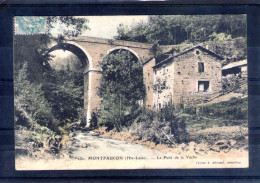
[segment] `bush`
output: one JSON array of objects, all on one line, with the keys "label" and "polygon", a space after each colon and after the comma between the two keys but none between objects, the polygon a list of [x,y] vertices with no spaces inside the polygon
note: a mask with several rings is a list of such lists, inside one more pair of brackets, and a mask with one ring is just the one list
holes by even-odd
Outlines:
[{"label": "bush", "polygon": [[168,105],[163,108],[158,112],[147,110],[144,109],[140,115],[138,116],[134,122],[134,124],[130,127],[130,131],[132,134],[147,138],[147,140],[149,140],[157,144],[160,143],[171,144],[176,142],[177,143],[187,142],[188,140],[189,135],[187,131],[186,130],[186,125],[187,115],[182,114],[181,111],[176,110],[173,105]]},{"label": "bush", "polygon": [[93,112],[91,116],[90,125],[90,129],[92,129],[92,130],[97,128],[98,126],[98,121],[97,116],[95,112]]},{"label": "bush", "polygon": [[179,115],[181,116],[176,117],[175,120],[170,122],[170,125],[171,133],[176,141],[177,143],[188,142],[189,136],[188,132],[186,130],[186,123],[187,117],[185,116]]}]

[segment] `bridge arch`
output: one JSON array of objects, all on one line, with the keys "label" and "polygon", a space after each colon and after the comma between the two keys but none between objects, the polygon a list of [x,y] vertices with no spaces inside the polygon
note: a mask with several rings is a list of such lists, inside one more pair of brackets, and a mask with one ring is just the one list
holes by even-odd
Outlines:
[{"label": "bridge arch", "polygon": [[88,52],[80,45],[74,42],[70,41],[65,41],[67,42],[57,44],[53,46],[49,49],[48,53],[50,53],[57,50],[64,50],[69,51],[76,55],[80,60],[85,69],[84,73],[85,72],[93,68],[93,62],[92,58]]},{"label": "bridge arch", "polygon": [[[134,55],[139,61],[141,61],[142,64],[142,61],[140,57],[134,50],[127,47],[117,46],[119,47],[115,47],[111,49],[106,52],[106,55],[110,55],[108,54],[112,53],[117,50],[124,50],[128,51]],[[102,61],[104,58],[103,56]]]},{"label": "bridge arch", "polygon": [[86,124],[86,126],[89,126],[89,122],[91,114],[91,102],[90,102],[92,90],[91,83],[92,80],[92,76],[89,71],[91,71],[93,68],[93,62],[92,58],[89,53],[85,50],[85,48],[78,44],[74,42],[70,41],[66,41],[66,42],[50,46],[48,53],[50,53],[57,50],[64,50],[69,51],[76,55],[78,57],[84,68],[84,72],[82,73],[82,77],[84,77],[84,116]]}]

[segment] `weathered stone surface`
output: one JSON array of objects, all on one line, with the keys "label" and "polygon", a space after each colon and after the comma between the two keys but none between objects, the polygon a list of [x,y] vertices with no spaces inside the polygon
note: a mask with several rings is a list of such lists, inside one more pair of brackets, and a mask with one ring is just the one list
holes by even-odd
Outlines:
[{"label": "weathered stone surface", "polygon": [[219,152],[223,150],[223,151],[228,152],[231,146],[230,142],[227,140],[220,140],[218,141],[214,144],[214,145],[210,147],[210,150],[214,151]]},{"label": "weathered stone surface", "polygon": [[[168,59],[172,59],[172,61],[162,65],[155,70],[153,68],[156,63],[151,53],[151,49],[152,45],[134,42],[123,41],[106,39],[89,37],[82,37],[77,37],[68,39],[60,45],[51,45],[50,48],[53,51],[59,49],[70,49],[67,51],[76,51],[76,55],[81,57],[81,60],[85,68],[84,75],[84,113],[86,126],[88,126],[91,115],[92,112],[100,109],[101,99],[97,94],[102,76],[100,62],[106,54],[110,54],[116,50],[127,50],[137,57],[143,64],[143,74],[146,91],[146,94],[144,103],[146,107],[150,109],[155,108],[160,108],[159,103],[162,107],[165,105],[171,103],[178,105],[182,104],[186,105],[200,103],[213,97],[221,92],[221,63],[221,59],[218,55],[226,58],[230,60],[237,60],[246,57],[246,45],[243,39],[239,39],[220,43],[209,43],[202,48],[197,46],[198,47],[184,49],[183,53],[171,53],[173,57],[169,56]],[[199,82],[209,82],[209,87],[207,91],[203,92],[199,92]],[[203,61],[204,67],[204,72],[198,72],[198,63]],[[160,91],[154,90],[154,86],[159,78],[160,80]],[[173,48],[174,44],[167,46],[163,46],[163,52],[168,51]],[[217,53],[219,55],[212,54],[209,50]]]},{"label": "weathered stone surface", "polygon": [[[161,85],[160,89],[155,91],[153,96],[153,100],[155,108],[158,109],[169,103],[172,103],[176,105],[194,103],[209,99],[216,94],[220,93],[222,88],[221,77],[222,77],[221,70],[221,64],[222,58],[215,54],[210,52],[204,48],[197,46],[176,55],[158,64],[154,68],[154,72],[155,76],[154,81],[155,86],[157,84]],[[202,62],[203,67],[202,71],[199,70],[199,66]],[[200,83],[203,83],[203,88],[205,89],[200,90]],[[207,90],[205,82],[208,84]]]}]

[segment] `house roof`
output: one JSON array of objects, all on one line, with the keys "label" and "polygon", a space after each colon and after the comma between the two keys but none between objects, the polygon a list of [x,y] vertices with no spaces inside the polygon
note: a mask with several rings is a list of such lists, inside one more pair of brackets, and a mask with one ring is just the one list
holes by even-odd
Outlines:
[{"label": "house roof", "polygon": [[233,62],[222,67],[222,70],[230,69],[236,67],[246,66],[247,64],[247,60],[243,60],[241,61]]},{"label": "house roof", "polygon": [[183,51],[175,55],[169,57],[164,60],[163,60],[156,64],[153,68],[155,68],[159,67],[164,64],[169,62],[173,61],[173,57],[174,58],[187,53],[197,48],[205,52],[206,52],[211,55],[215,57],[219,60],[223,60],[224,58],[209,50],[201,46],[197,45],[198,46],[194,46]]}]

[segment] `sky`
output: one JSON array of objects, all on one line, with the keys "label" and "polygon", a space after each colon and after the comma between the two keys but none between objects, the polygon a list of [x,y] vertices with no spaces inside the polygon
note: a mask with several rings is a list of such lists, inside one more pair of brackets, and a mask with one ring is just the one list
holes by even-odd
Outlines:
[{"label": "sky", "polygon": [[143,21],[143,22],[147,22],[148,18],[148,16],[86,16],[85,19],[86,17],[89,21],[88,25],[90,28],[90,30],[85,31],[83,35],[93,37],[106,38],[111,39],[115,36],[117,35],[117,27],[121,24],[128,25],[126,26],[130,27]]},{"label": "sky", "polygon": [[[122,25],[127,26],[130,28],[135,25],[142,22],[147,22],[148,20],[148,16],[86,16],[82,17],[82,16],[79,18],[85,18],[89,20],[87,24],[90,29],[85,31],[82,35],[84,36],[97,37],[102,38],[113,39],[117,34],[117,29],[120,24],[124,24]],[[57,23],[57,24],[56,28],[51,31],[52,34],[59,34],[59,30],[65,29]],[[67,29],[72,29],[72,27],[66,27],[66,30]]]},{"label": "sky", "polygon": [[[85,19],[86,17],[89,21],[87,25],[91,29],[86,31],[83,34],[83,36],[97,37],[102,38],[113,39],[117,34],[117,27],[121,24],[130,28],[135,25],[141,22],[147,22],[148,20],[148,16],[84,16]],[[59,50],[57,50],[50,53],[55,56],[57,56],[52,60],[54,61],[58,59],[59,58],[64,58],[70,55],[72,53],[71,52]],[[52,33],[55,33],[55,29],[54,32]]]}]

